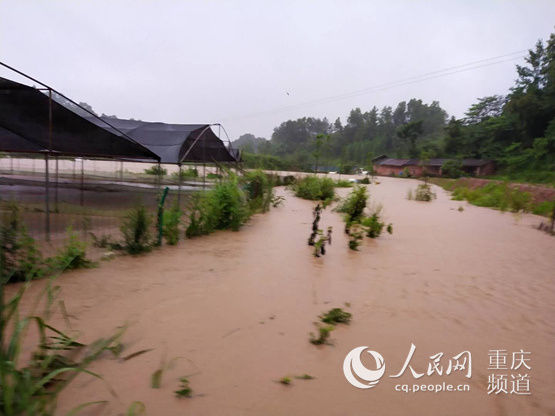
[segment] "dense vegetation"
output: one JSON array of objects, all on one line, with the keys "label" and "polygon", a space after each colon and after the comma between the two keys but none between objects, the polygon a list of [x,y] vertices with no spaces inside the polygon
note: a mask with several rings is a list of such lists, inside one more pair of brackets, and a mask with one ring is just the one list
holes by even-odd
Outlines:
[{"label": "dense vegetation", "polygon": [[525,65],[516,67],[517,77],[515,84],[505,96],[497,95],[479,98],[461,119],[449,118],[437,101],[427,104],[417,99],[401,102],[394,107],[386,106],[380,109],[374,106],[367,112],[358,108],[352,109],[344,125],[338,117],[332,124],[326,119],[308,117],[285,121],[275,128],[270,141],[247,134],[240,137],[236,144],[244,150],[246,166],[270,169],[327,170],[347,171],[349,166],[368,167],[372,158],[380,154],[386,154],[392,157],[416,157],[424,159],[439,157],[461,158],[484,158],[493,159],[504,176],[509,179],[551,183],[555,181],[555,34],[551,34],[547,42],[539,41],[527,55]]}]

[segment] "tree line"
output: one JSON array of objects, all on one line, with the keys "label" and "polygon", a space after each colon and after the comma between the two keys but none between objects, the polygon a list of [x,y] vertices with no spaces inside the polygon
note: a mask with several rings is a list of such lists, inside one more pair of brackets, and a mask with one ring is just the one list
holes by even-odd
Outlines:
[{"label": "tree line", "polygon": [[359,107],[351,110],[344,125],[339,117],[332,123],[326,118],[303,117],[296,120],[287,120],[275,128],[270,141],[247,133],[233,143],[243,150],[245,162],[249,166],[271,169],[294,169],[310,171],[315,169],[344,168],[351,166],[367,167],[374,157],[383,154],[393,157],[416,158],[482,158],[493,159],[504,174],[512,178],[543,182],[555,182],[555,34],[552,33],[546,42],[538,41],[525,57],[525,64],[516,66],[517,77],[514,85],[506,95],[496,95],[479,98],[461,118],[450,117],[437,101],[427,104],[418,99],[400,102],[396,106],[374,107],[364,113]]}]

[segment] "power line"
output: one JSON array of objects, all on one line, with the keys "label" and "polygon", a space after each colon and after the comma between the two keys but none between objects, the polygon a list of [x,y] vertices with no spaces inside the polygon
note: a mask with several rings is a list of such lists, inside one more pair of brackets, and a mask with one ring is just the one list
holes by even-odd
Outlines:
[{"label": "power line", "polygon": [[520,50],[511,53],[483,59],[434,71],[428,72],[423,74],[385,83],[362,89],[340,94],[307,101],[301,103],[284,106],[259,112],[251,113],[243,116],[231,118],[226,120],[237,120],[256,117],[285,111],[312,105],[328,103],[367,94],[373,92],[377,92],[438,78],[458,73],[469,71],[520,59],[527,50]]}]

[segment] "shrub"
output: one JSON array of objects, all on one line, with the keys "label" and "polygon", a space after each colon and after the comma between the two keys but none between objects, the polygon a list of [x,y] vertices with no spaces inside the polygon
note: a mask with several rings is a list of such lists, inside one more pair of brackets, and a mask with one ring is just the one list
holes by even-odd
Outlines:
[{"label": "shrub", "polygon": [[221,179],[222,177],[222,175],[220,174],[212,173],[208,173],[207,175],[206,173],[206,178],[209,179]]},{"label": "shrub", "polygon": [[64,247],[53,257],[46,260],[52,272],[59,271],[94,267],[97,265],[86,257],[86,243],[79,240],[77,235],[70,226],[67,230],[68,239]]},{"label": "shrub", "polygon": [[335,194],[334,187],[334,181],[330,178],[320,178],[316,176],[307,176],[296,181],[292,186],[292,188],[296,196],[304,199],[313,200],[322,200],[333,199]]},{"label": "shrub", "polygon": [[370,184],[370,180],[368,176],[366,176],[358,182],[361,184]]},{"label": "shrub", "polygon": [[171,209],[164,212],[163,229],[163,234],[166,240],[169,245],[176,245],[179,239],[179,226],[181,218],[182,213],[177,204],[175,204]]},{"label": "shrub", "polygon": [[273,190],[274,178],[270,177],[260,170],[254,170],[246,173],[242,178],[242,180],[251,212],[267,212],[269,209],[274,197]]},{"label": "shrub", "polygon": [[351,192],[339,205],[336,209],[337,211],[345,214],[345,220],[347,224],[349,224],[354,221],[358,221],[362,217],[368,198],[368,194],[366,188],[367,187],[357,186]]},{"label": "shrub", "polygon": [[124,239],[123,246],[126,251],[131,254],[139,254],[150,250],[152,245],[151,236],[151,229],[152,219],[145,207],[141,204],[132,209],[128,212],[120,228]]},{"label": "shrub", "polygon": [[432,191],[431,186],[431,185],[427,183],[423,183],[418,185],[414,195],[414,199],[418,201],[427,201],[427,202],[431,201],[436,198],[436,194]]},{"label": "shrub", "polygon": [[330,324],[345,323],[349,323],[352,317],[352,314],[344,311],[340,308],[334,308],[323,314],[321,318],[322,322]]},{"label": "shrub", "polygon": [[33,238],[28,235],[26,228],[20,217],[19,208],[15,203],[8,206],[9,211],[3,215],[0,227],[0,283],[10,281],[24,281],[33,279],[42,276],[43,272],[42,257]]},{"label": "shrub", "polygon": [[328,339],[330,335],[331,331],[335,328],[331,325],[327,325],[329,326],[319,326],[318,329],[318,335],[320,336],[316,337],[313,333],[310,333],[310,341],[311,343],[316,345],[320,345],[328,343]]},{"label": "shrub", "polygon": [[153,166],[149,168],[144,170],[145,173],[151,175],[159,176],[163,176],[167,175],[167,170],[158,165],[153,165]]},{"label": "shrub", "polygon": [[236,231],[248,218],[250,214],[247,199],[243,191],[239,188],[237,179],[234,175],[227,180],[218,183],[209,191],[197,194],[193,198],[193,203],[189,217],[189,224],[186,231],[186,236],[189,238],[200,235],[207,234],[216,230],[231,229]]},{"label": "shrub", "polygon": [[[349,240],[348,244],[350,249],[357,251],[364,234],[371,238],[376,238],[380,236],[386,224],[381,220],[381,206],[374,208],[369,217],[364,215],[364,211],[369,197],[366,188],[367,187],[357,186],[351,192],[339,205],[336,210],[345,214],[344,219],[346,224],[345,231],[349,236]],[[387,224],[387,231],[391,234],[393,229],[392,224]]]}]

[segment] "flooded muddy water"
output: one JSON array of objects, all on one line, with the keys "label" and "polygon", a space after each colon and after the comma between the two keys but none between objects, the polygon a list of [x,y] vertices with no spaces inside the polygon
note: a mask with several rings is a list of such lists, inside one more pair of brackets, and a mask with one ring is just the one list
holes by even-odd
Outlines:
[{"label": "flooded muddy water", "polygon": [[[348,249],[340,214],[325,209],[320,227],[334,226],[333,241],[324,257],[314,258],[306,242],[310,232],[313,203],[293,197],[287,189],[277,191],[286,196],[285,203],[266,214],[256,216],[238,232],[221,232],[179,243],[178,247],[166,247],[141,257],[120,257],[95,269],[66,273],[57,280],[73,326],[81,331],[86,342],[108,335],[117,325],[130,324],[124,338],[125,355],[148,347],[154,350],[124,362],[107,355],[90,368],[104,377],[105,382],[82,374],[59,399],[60,416],[79,403],[108,399],[110,404],[86,410],[81,414],[123,414],[132,401],[143,401],[148,415],[546,415],[555,413],[554,379],[555,369],[555,319],[554,293],[555,239],[532,228],[541,220],[536,215],[516,216],[451,200],[446,192],[434,186],[438,199],[430,203],[406,200],[407,191],[417,185],[415,180],[380,178],[380,185],[370,185],[371,203],[382,204],[386,221],[393,223],[393,232],[375,240],[365,239],[357,252]],[[346,354],[359,345],[381,353],[386,363],[385,376],[371,389],[357,389],[346,381],[342,367]],[[417,373],[425,373],[431,356],[442,351],[445,368],[449,358],[467,349],[472,355],[472,376],[467,379],[461,371],[415,379],[408,369],[400,378],[389,377],[399,372],[413,343],[416,348],[410,364]],[[333,345],[315,346],[308,342],[320,314],[333,307],[341,307],[353,314],[351,325],[338,325],[331,335]],[[531,395],[487,394],[489,375],[506,373],[510,390],[512,375],[528,373]],[[511,352],[530,352],[529,369],[490,371],[489,350],[508,350],[510,367]],[[436,383],[469,384],[470,391],[405,393],[394,389],[397,384]],[[181,376],[188,377],[194,396],[188,400],[173,397]],[[170,364],[163,375],[161,389],[150,388],[150,377],[163,363]],[[276,381],[287,375],[293,379],[288,387]],[[316,377],[312,381],[293,378],[305,373]],[[61,316],[56,315],[54,326],[66,327]],[[111,396],[107,384],[118,394]]]}]

